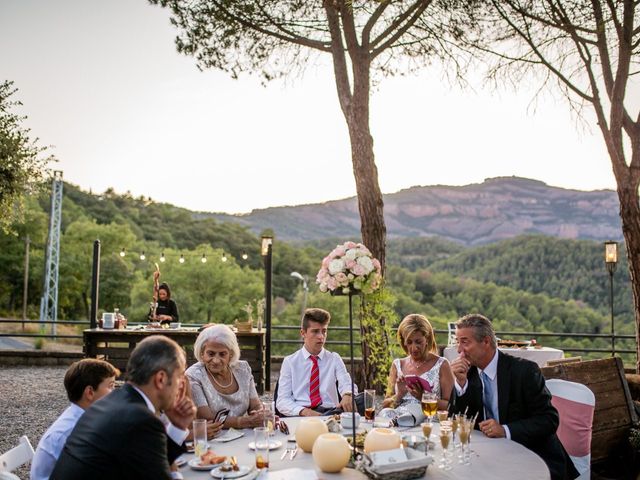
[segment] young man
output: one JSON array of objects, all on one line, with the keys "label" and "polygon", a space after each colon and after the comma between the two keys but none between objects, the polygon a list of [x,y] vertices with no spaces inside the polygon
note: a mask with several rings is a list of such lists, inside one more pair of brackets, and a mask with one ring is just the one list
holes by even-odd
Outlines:
[{"label": "young man", "polygon": [[315,416],[332,413],[336,411],[352,411],[352,401],[351,378],[340,356],[324,349],[330,320],[330,312],[317,308],[310,308],[305,311],[300,332],[304,343],[303,347],[295,353],[286,357],[281,368],[277,394],[276,407],[283,416]]},{"label": "young man", "polygon": [[44,480],[48,479],[67,439],[79,419],[91,404],[108,394],[113,390],[116,377],[121,373],[114,367],[105,361],[87,358],[71,364],[64,377],[64,385],[71,404],[56,420],[48,429],[40,440],[31,464],[31,480]]},{"label": "young man", "polygon": [[[128,383],[91,407],[80,419],[68,439],[52,472],[51,479],[78,480],[115,480],[172,480],[170,465],[185,449],[183,443],[188,434],[188,428],[195,417],[196,409],[188,393],[188,383],[184,375],[186,361],[184,352],[176,342],[159,334],[145,338],[131,353],[127,366]],[[170,423],[165,427],[159,417],[163,411]]]},{"label": "young man", "polygon": [[455,381],[450,408],[451,412],[466,412],[471,415],[479,414],[477,427],[489,438],[507,438],[520,443],[540,456],[546,463],[554,480],[577,478],[578,473],[556,434],[559,421],[558,413],[551,403],[551,396],[538,365],[531,361],[511,356],[498,351],[492,323],[483,315],[471,314],[458,319],[456,331],[459,357],[451,363]]}]

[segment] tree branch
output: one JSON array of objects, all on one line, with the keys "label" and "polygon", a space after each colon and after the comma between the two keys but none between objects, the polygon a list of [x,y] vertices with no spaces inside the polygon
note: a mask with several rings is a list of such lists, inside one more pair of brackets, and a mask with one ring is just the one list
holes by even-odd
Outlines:
[{"label": "tree branch", "polygon": [[[397,28],[396,32],[385,40],[381,45],[373,49],[371,56],[372,59],[376,57],[387,48],[388,48],[404,34],[408,29],[412,27],[425,10],[432,2],[432,0],[422,0],[417,2],[395,21],[379,36],[372,42],[372,47],[378,45],[383,38]],[[411,10],[416,10],[411,14],[409,14]]]}]

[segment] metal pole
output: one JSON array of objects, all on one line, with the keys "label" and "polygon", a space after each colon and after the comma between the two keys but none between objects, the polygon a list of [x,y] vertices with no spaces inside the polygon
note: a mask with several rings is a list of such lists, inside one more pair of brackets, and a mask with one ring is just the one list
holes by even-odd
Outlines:
[{"label": "metal pole", "polygon": [[265,321],[266,335],[265,339],[266,345],[266,387],[268,391],[271,391],[270,377],[271,373],[271,318],[272,296],[272,244],[269,243],[267,253],[264,257],[265,281]]},{"label": "metal pole", "polygon": [[22,330],[24,333],[25,325],[24,320],[26,320],[27,313],[28,291],[29,267],[30,237],[27,235],[25,239],[25,256],[24,269],[23,292],[23,297],[22,326]]},{"label": "metal pole", "polygon": [[613,276],[614,272],[612,270],[610,273],[610,298],[611,320],[611,348],[612,352],[611,355],[615,357],[615,332],[614,321],[613,298]]},{"label": "metal pole", "polygon": [[91,329],[95,329],[97,326],[97,317],[99,293],[100,258],[100,253],[101,251],[100,240],[94,241],[93,250],[92,278],[91,285],[91,299],[90,316],[89,320]]},{"label": "metal pole", "polygon": [[[352,412],[353,417],[355,417],[356,408],[355,397],[355,374],[354,363],[353,340],[353,317],[352,298],[353,294],[350,290],[348,297],[349,297],[349,333],[350,355],[351,383]],[[353,428],[352,433],[353,459],[355,460],[357,451],[356,442],[356,428]],[[355,418],[352,418],[352,426],[355,426]]]}]

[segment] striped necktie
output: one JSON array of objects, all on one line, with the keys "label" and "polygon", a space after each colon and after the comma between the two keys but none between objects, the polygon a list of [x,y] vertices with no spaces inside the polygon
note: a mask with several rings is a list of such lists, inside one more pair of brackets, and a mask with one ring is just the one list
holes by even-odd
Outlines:
[{"label": "striped necktie", "polygon": [[315,408],[321,404],[322,402],[319,390],[319,385],[320,381],[319,376],[318,357],[314,355],[309,356],[313,363],[311,370],[309,389],[310,404],[309,408]]}]

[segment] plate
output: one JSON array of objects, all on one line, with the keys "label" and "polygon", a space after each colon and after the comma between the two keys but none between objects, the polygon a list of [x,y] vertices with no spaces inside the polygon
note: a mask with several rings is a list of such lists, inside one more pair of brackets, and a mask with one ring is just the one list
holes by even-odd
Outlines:
[{"label": "plate", "polygon": [[203,471],[207,471],[211,470],[220,466],[219,464],[210,464],[202,465],[199,458],[194,458],[188,461],[188,465],[194,470]]},{"label": "plate", "polygon": [[175,463],[177,467],[181,467],[187,463],[187,461],[182,455],[180,456],[174,460],[174,464]]},{"label": "plate", "polygon": [[[269,443],[269,450],[274,450],[279,448],[282,446],[282,442],[278,440],[271,440]],[[250,442],[248,445],[249,449],[254,450],[255,450],[255,442]]]},{"label": "plate", "polygon": [[212,477],[218,478],[231,479],[237,478],[245,475],[250,472],[251,468],[247,466],[239,466],[239,470],[235,471],[234,470],[222,472],[220,469],[221,467],[219,466],[213,469],[212,469],[210,473]]}]

